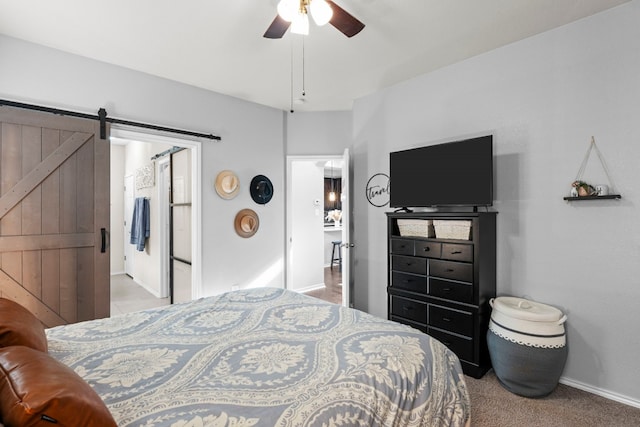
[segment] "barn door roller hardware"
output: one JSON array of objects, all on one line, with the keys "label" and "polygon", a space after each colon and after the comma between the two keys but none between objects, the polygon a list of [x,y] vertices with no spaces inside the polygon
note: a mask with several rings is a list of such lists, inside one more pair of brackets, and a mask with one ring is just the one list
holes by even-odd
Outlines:
[{"label": "barn door roller hardware", "polygon": [[105,108],[100,108],[97,115],[88,114],[42,106],[17,102],[8,100],[0,99],[0,106],[7,106],[32,110],[50,113],[60,115],[76,117],[100,121],[100,139],[106,139],[106,123],[118,124],[149,129],[166,132],[195,137],[214,140],[221,140],[220,136],[167,127],[114,118],[107,117],[107,112]]}]

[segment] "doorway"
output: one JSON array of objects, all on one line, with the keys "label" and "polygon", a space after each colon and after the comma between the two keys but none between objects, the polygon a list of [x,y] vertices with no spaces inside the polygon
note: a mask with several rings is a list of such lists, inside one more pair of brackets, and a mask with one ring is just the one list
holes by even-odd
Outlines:
[{"label": "doorway", "polygon": [[348,205],[349,193],[347,184],[349,171],[347,151],[344,155],[306,156],[287,156],[287,204],[286,247],[287,255],[286,288],[347,306],[350,302],[348,259],[345,255],[349,239],[349,227],[342,226],[349,223],[349,212],[343,208]]},{"label": "doorway", "polygon": [[[122,231],[123,241],[118,242],[112,239],[112,248],[121,248],[121,253],[132,249],[134,257],[127,259],[126,268],[119,268],[119,259],[112,259],[112,284],[122,287],[122,283],[143,288],[150,301],[132,306],[141,309],[151,306],[157,306],[160,299],[164,299],[163,305],[170,303],[173,289],[170,288],[170,270],[172,263],[169,258],[171,245],[170,246],[171,166],[171,154],[180,150],[188,153],[187,164],[181,159],[181,180],[189,182],[188,193],[193,208],[189,211],[187,220],[189,224],[188,249],[191,265],[187,273],[177,278],[186,282],[185,286],[178,286],[181,295],[185,295],[187,299],[196,299],[201,291],[201,270],[200,265],[201,239],[198,233],[200,229],[201,217],[199,210],[200,200],[200,171],[201,147],[200,142],[143,133],[120,129],[114,129],[112,133],[112,144],[142,144],[142,148],[131,149],[123,155],[121,162],[129,171],[145,166],[153,171],[152,184],[145,188],[134,188],[135,197],[125,192],[126,196],[120,195],[124,200],[144,197],[149,199],[151,229],[143,250],[139,252],[127,239],[132,211],[125,213],[120,223],[113,224],[115,234],[116,227],[125,227]],[[112,196],[112,211],[117,214],[118,206],[113,200],[118,196],[116,191]],[[136,291],[134,299],[140,300],[140,293]],[[129,277],[122,278],[120,273],[126,273]],[[117,172],[112,171],[112,176],[118,176]],[[135,176],[132,183],[131,188],[135,186]],[[121,188],[114,184],[112,179],[112,187]],[[118,162],[111,162],[116,168]],[[121,172],[120,177],[127,180]],[[119,301],[118,306],[124,305]]]}]

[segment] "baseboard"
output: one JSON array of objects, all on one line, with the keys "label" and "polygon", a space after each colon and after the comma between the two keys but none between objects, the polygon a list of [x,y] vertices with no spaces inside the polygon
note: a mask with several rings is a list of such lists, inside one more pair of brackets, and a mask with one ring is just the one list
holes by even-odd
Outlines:
[{"label": "baseboard", "polygon": [[157,298],[162,298],[160,295],[160,293],[153,289],[149,286],[144,283],[133,278],[133,279],[136,283],[142,287]]},{"label": "baseboard", "polygon": [[109,274],[112,276],[127,274],[124,271],[116,272],[113,271]]},{"label": "baseboard", "polygon": [[633,407],[640,408],[640,400],[630,398],[626,396],[607,390],[599,388],[580,382],[565,377],[561,377],[559,382],[565,385],[579,389],[605,398]]},{"label": "baseboard", "polygon": [[321,284],[313,285],[304,288],[298,289],[291,289],[299,293],[304,293],[316,290],[321,289],[325,287],[324,283],[319,283]]}]

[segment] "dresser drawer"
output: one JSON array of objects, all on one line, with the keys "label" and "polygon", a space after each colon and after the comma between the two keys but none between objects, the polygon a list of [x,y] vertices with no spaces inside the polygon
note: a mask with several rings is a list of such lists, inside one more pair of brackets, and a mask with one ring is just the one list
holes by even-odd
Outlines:
[{"label": "dresser drawer", "polygon": [[402,318],[397,316],[391,315],[389,319],[394,321],[400,323],[410,326],[421,331],[422,332],[427,333],[427,328],[426,324],[412,321],[407,319]]},{"label": "dresser drawer", "polygon": [[395,288],[402,289],[425,294],[427,293],[427,277],[422,275],[418,275],[393,271],[392,274],[392,281],[391,286]]},{"label": "dresser drawer", "polygon": [[431,277],[428,280],[428,295],[451,300],[458,302],[473,303],[473,285],[470,283],[464,283],[454,282],[437,278]]},{"label": "dresser drawer", "polygon": [[437,305],[429,304],[428,311],[428,325],[467,336],[473,336],[474,319],[472,313],[459,310],[451,309]]},{"label": "dresser drawer", "polygon": [[396,316],[422,323],[426,323],[427,315],[427,303],[422,302],[393,295],[395,296],[391,296],[391,315]]},{"label": "dresser drawer", "polygon": [[391,239],[391,253],[395,254],[408,255],[414,255],[414,241],[407,239]]},{"label": "dresser drawer", "polygon": [[451,260],[458,261],[473,262],[473,245],[467,244],[446,244],[442,244],[442,253],[441,258]]},{"label": "dresser drawer", "polygon": [[473,282],[473,265],[468,263],[455,262],[451,261],[435,260],[431,259],[429,262],[429,275],[432,276],[469,282]]},{"label": "dresser drawer", "polygon": [[415,255],[420,257],[439,258],[441,257],[442,244],[437,242],[417,241],[415,243]]},{"label": "dresser drawer", "polygon": [[417,274],[426,275],[427,271],[426,265],[427,261],[425,258],[421,258],[406,256],[396,255],[392,255],[392,270],[397,271]]},{"label": "dresser drawer", "polygon": [[457,336],[446,332],[429,327],[427,333],[441,342],[456,354],[460,359],[473,362],[474,360],[474,352],[473,339],[470,338]]}]

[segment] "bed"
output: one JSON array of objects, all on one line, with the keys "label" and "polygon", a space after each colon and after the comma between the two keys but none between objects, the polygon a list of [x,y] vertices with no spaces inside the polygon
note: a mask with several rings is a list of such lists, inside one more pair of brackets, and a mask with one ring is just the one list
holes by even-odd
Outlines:
[{"label": "bed", "polygon": [[46,333],[49,355],[72,369],[96,391],[120,427],[307,426],[461,426],[470,424],[470,404],[463,374],[457,357],[439,342],[412,328],[290,291],[273,288],[260,288],[231,292],[186,303],[48,329]]}]

